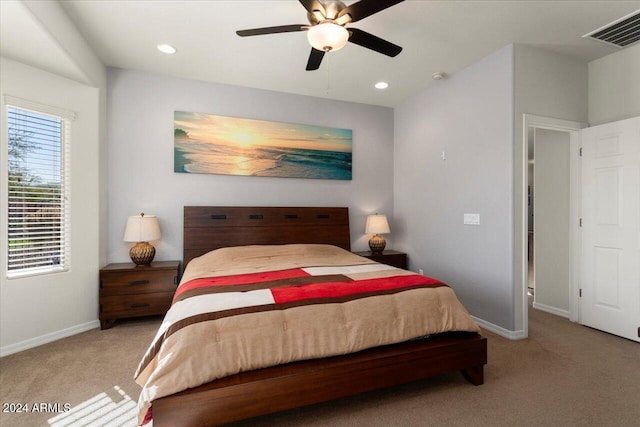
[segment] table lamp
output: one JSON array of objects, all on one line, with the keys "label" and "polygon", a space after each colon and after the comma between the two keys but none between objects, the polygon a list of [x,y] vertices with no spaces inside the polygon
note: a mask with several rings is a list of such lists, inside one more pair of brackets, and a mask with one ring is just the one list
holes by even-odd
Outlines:
[{"label": "table lamp", "polygon": [[146,215],[142,213],[139,215],[129,216],[126,226],[124,238],[124,242],[137,242],[130,250],[129,254],[133,262],[139,267],[149,266],[154,258],[155,254],[155,248],[147,242],[160,239],[161,235],[157,217],[154,215]]},{"label": "table lamp", "polygon": [[379,234],[384,234],[391,233],[386,215],[376,214],[367,216],[365,231],[366,234],[375,234],[369,241],[369,246],[373,254],[381,254],[386,245],[386,240]]}]

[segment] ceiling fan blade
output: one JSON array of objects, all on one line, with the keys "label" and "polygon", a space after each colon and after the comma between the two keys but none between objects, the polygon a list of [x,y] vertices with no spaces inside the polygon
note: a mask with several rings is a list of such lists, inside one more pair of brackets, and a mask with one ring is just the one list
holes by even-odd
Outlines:
[{"label": "ceiling fan blade", "polygon": [[317,0],[299,0],[299,1],[303,6],[311,15],[315,12],[313,11],[318,11],[323,15],[321,16],[326,17],[326,12],[324,6]]},{"label": "ceiling fan blade", "polygon": [[307,71],[317,70],[319,67],[325,53],[324,51],[318,50],[312,47],[311,51],[306,68]]},{"label": "ceiling fan blade", "polygon": [[374,14],[399,3],[405,0],[361,0],[358,2],[350,5],[340,11],[337,18],[339,18],[347,14],[351,16],[351,22],[355,22]]},{"label": "ceiling fan blade", "polygon": [[242,37],[260,35],[280,33],[290,32],[303,31],[308,29],[308,25],[286,25],[282,26],[279,26],[251,29],[235,31],[237,35]]},{"label": "ceiling fan blade", "polygon": [[348,28],[348,30],[351,34],[349,38],[349,42],[353,43],[391,57],[395,57],[402,51],[402,47],[399,46],[357,28]]}]

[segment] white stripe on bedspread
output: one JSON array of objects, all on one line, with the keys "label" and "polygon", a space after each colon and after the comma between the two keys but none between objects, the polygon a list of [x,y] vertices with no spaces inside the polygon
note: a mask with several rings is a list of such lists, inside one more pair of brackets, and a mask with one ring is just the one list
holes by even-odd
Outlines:
[{"label": "white stripe on bedspread", "polygon": [[230,292],[200,295],[196,298],[187,298],[177,302],[169,309],[157,334],[154,341],[160,336],[173,324],[183,319],[200,314],[211,312],[215,312],[238,308],[251,307],[276,303],[269,288],[251,291],[241,292]]},{"label": "white stripe on bedspread", "polygon": [[[238,308],[248,307],[271,304],[275,304],[270,288],[243,292],[230,292],[200,295],[196,298],[189,298],[176,302],[168,311],[153,341],[161,336],[172,324],[189,317],[200,314]],[[378,263],[372,264],[340,266],[314,267],[302,268],[308,275],[315,276],[339,274],[344,275],[389,270],[399,270],[394,267]]]},{"label": "white stripe on bedspread", "polygon": [[362,265],[342,266],[313,267],[302,268],[302,270],[311,275],[315,276],[337,274],[345,274],[343,275],[387,270],[399,270],[395,267],[383,264],[366,264]]},{"label": "white stripe on bedspread", "polygon": [[[231,309],[271,304],[275,303],[273,296],[269,288],[242,292],[230,292],[200,295],[196,298],[188,298],[174,303],[167,313],[154,340],[161,336],[172,324],[189,317],[209,312],[216,312]],[[362,265],[316,267],[301,268],[308,274],[314,276],[340,274],[344,275],[389,270],[399,270],[394,267],[382,264],[366,264]]]},{"label": "white stripe on bedspread", "polygon": [[[189,317],[200,314],[246,307],[251,307],[275,303],[270,288],[243,292],[227,292],[201,295],[196,298],[186,298],[172,305],[160,326],[156,338],[160,337],[173,324]],[[306,267],[301,269],[311,276],[321,276],[331,274],[341,274],[345,275],[386,270],[396,270],[398,268],[383,264],[366,264],[362,265],[349,265],[322,267]]]}]

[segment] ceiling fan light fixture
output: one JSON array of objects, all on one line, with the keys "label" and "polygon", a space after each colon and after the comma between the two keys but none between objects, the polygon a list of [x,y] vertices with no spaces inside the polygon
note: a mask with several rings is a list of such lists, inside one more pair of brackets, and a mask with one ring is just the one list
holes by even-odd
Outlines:
[{"label": "ceiling fan light fixture", "polygon": [[308,28],[307,36],[308,40],[312,47],[318,50],[327,52],[339,50],[347,44],[349,37],[349,32],[343,27],[331,22],[324,22]]}]

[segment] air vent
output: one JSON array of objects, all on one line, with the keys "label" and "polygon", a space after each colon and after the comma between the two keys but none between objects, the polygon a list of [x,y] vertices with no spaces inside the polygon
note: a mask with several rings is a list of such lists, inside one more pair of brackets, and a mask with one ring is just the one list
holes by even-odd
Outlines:
[{"label": "air vent", "polygon": [[583,36],[583,37],[592,39],[622,48],[632,45],[640,40],[640,9],[607,25],[597,29]]}]

